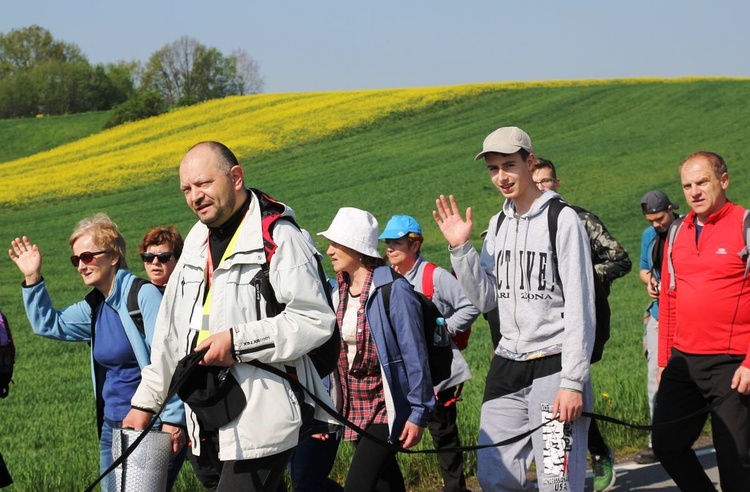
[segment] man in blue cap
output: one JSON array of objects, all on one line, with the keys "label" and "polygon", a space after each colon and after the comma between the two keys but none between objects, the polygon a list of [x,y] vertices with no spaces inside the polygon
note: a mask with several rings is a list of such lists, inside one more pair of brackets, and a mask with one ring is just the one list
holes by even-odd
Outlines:
[{"label": "man in blue cap", "polygon": [[[421,256],[421,246],[424,240],[421,227],[413,217],[406,215],[394,215],[389,221],[379,239],[384,239],[386,243],[386,255],[394,270],[405,277],[417,291],[431,299],[445,319],[448,330],[452,337],[469,329],[472,322],[479,316],[479,311],[466,297],[458,282],[450,272],[427,261]],[[436,450],[461,446],[458,432],[456,403],[463,383],[472,377],[469,367],[457,347],[453,343],[453,359],[450,378],[435,387],[437,410],[428,425]],[[445,485],[443,492],[463,492],[468,491],[463,473],[463,457],[461,452],[438,453],[440,469]]]}]

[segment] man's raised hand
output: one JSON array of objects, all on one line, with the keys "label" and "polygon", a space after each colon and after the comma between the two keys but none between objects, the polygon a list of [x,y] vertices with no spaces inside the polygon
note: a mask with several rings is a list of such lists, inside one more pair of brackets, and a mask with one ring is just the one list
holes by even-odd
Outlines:
[{"label": "man's raised hand", "polygon": [[466,220],[462,218],[458,209],[457,203],[453,195],[449,195],[449,200],[442,194],[436,201],[437,211],[433,211],[433,216],[445,238],[449,243],[451,247],[457,247],[469,241],[473,227],[472,212],[470,207],[466,209]]}]

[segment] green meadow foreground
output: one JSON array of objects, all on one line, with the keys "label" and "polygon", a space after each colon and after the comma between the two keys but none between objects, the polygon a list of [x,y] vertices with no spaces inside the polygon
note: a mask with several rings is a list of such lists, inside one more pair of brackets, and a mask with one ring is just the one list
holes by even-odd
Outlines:
[{"label": "green meadow foreground", "polygon": [[[750,207],[750,151],[745,124],[750,118],[750,80],[693,80],[564,81],[545,84],[494,84],[400,91],[265,95],[211,102],[94,135],[102,115],[0,121],[0,176],[7,192],[1,197],[0,240],[7,247],[14,236],[26,235],[40,247],[44,256],[43,273],[57,308],[81,300],[87,291],[69,261],[68,237],[78,219],[102,210],[118,223],[129,244],[128,261],[134,273],[145,275],[136,250],[142,234],[154,225],[175,224],[184,235],[196,220],[183,201],[175,170],[184,151],[199,140],[219,140],[236,149],[248,183],[293,206],[300,225],[314,234],[325,229],[340,206],[354,206],[371,211],[383,225],[392,214],[410,213],[421,222],[427,239],[422,253],[430,260],[448,267],[447,246],[430,216],[437,195],[454,193],[461,207],[473,207],[475,222],[472,242],[481,248],[480,234],[503,200],[488,180],[483,163],[472,161],[485,135],[499,126],[518,125],[531,135],[537,155],[555,161],[562,184],[560,192],[569,201],[596,213],[630,253],[634,271],[614,283],[610,300],[613,314],[612,335],[602,360],[592,371],[598,412],[641,425],[648,422],[645,360],[642,353],[642,316],[649,299],[637,275],[641,233],[645,227],[638,200],[648,189],[661,188],[686,211],[677,169],[679,161],[696,150],[711,150],[723,155],[729,165],[731,200]],[[97,477],[98,451],[88,346],[47,340],[32,334],[21,303],[21,275],[7,257],[0,267],[0,307],[9,319],[19,353],[11,395],[0,403],[0,448],[16,483],[10,490],[80,490]],[[485,322],[481,318],[475,324],[466,356],[476,377],[466,386],[458,409],[464,444],[476,444],[484,378],[493,351]],[[399,457],[411,490],[436,490],[439,475],[434,455],[407,455]],[[603,435],[622,454],[646,445],[646,433],[602,423]],[[342,483],[352,450],[342,445],[333,475]],[[187,463],[174,490],[186,491],[199,489]],[[475,454],[467,453],[468,474],[475,473]],[[428,435],[420,446],[432,448]],[[318,249],[325,252],[326,243],[320,239]]]}]

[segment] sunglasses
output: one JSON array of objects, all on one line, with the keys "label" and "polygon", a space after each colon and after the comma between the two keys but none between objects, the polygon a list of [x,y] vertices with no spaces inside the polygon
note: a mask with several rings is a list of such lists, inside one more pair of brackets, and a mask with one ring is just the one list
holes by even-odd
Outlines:
[{"label": "sunglasses", "polygon": [[108,251],[104,250],[103,251],[91,252],[87,251],[83,252],[79,255],[74,255],[70,257],[71,262],[73,266],[77,268],[81,260],[84,264],[89,264],[93,262],[96,256],[103,254],[108,253]]},{"label": "sunglasses", "polygon": [[144,263],[152,263],[154,259],[157,259],[159,263],[163,264],[169,262],[173,255],[173,253],[166,252],[157,254],[151,253],[141,253],[141,258]]}]

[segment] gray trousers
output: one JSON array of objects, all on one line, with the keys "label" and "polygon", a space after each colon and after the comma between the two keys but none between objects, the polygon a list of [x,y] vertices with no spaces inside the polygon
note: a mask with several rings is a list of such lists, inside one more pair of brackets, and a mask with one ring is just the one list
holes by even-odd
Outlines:
[{"label": "gray trousers", "polygon": [[[564,490],[583,491],[587,464],[587,437],[589,418],[582,417],[571,424],[564,424],[554,420],[530,436],[508,445],[482,449],[477,452],[479,484],[484,492],[533,490],[550,491]],[[482,406],[478,444],[488,444],[506,440],[537,426],[551,417],[550,411],[560,387],[560,372],[533,379],[530,385],[499,397],[485,400]],[[584,390],[584,411],[591,411],[593,406],[592,390],[590,380]],[[526,476],[532,462],[536,461],[537,485],[529,481]],[[511,365],[524,363],[510,362]]]},{"label": "gray trousers", "polygon": [[[658,370],[658,321],[648,314],[644,319],[644,331],[643,338],[644,354],[647,360],[647,387],[648,401],[650,412],[650,417],[653,421],[654,408],[658,386],[657,380]],[[649,447],[651,447],[651,432],[649,435]]]}]

